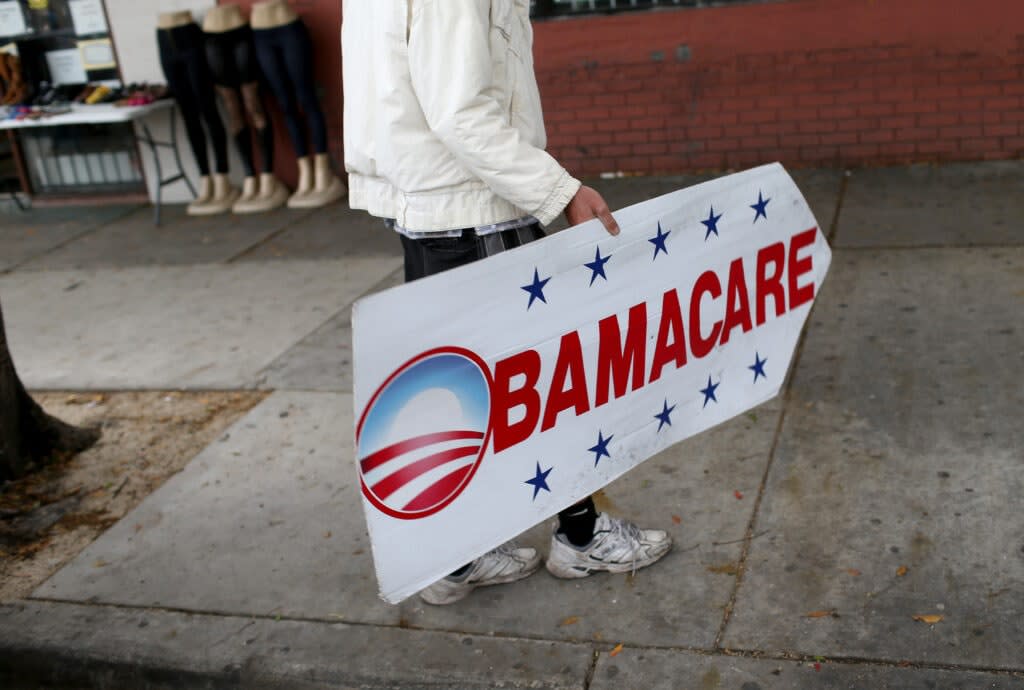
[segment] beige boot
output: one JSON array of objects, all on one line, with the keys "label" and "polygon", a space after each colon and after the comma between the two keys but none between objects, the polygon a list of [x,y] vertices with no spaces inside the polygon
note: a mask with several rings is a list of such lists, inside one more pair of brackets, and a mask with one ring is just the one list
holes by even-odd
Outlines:
[{"label": "beige boot", "polygon": [[347,190],[341,180],[336,176],[331,168],[328,154],[324,153],[315,155],[314,166],[314,184],[311,192],[297,199],[289,201],[289,208],[311,208],[320,207],[330,204],[344,196]]},{"label": "beige boot", "polygon": [[313,191],[314,182],[313,167],[312,160],[307,156],[297,159],[299,175],[298,183],[295,191],[288,200],[287,204],[289,208],[303,208],[302,200]]},{"label": "beige boot", "polygon": [[247,205],[251,204],[258,196],[258,179],[254,176],[244,177],[241,193],[237,200],[233,204],[231,209],[233,213],[245,213]]},{"label": "beige boot", "polygon": [[238,190],[231,185],[230,180],[227,174],[217,173],[213,175],[213,196],[207,203],[193,207],[191,205],[189,211],[190,215],[214,215],[228,212],[238,197]]},{"label": "beige boot", "polygon": [[209,202],[213,195],[213,185],[212,180],[209,175],[200,176],[199,187],[199,192],[194,200],[187,206],[187,213],[190,215],[201,215],[195,209],[203,206]]},{"label": "beige boot", "polygon": [[233,212],[238,213],[257,213],[270,211],[283,205],[288,199],[290,191],[271,173],[261,173],[259,180],[259,191],[254,197],[243,204],[241,200],[234,205]]}]

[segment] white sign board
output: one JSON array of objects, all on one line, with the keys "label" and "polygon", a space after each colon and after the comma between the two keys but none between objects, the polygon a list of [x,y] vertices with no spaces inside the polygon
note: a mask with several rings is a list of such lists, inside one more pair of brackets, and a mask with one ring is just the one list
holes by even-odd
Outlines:
[{"label": "white sign board", "polygon": [[68,0],[76,35],[81,36],[96,34],[104,34],[108,32],[105,13],[101,0]]},{"label": "white sign board", "polygon": [[782,166],[773,164],[697,185],[615,212],[623,233],[612,238],[596,220],[470,265],[372,295],[357,302],[353,312],[357,465],[381,596],[393,604],[604,486],[664,448],[725,421],[775,396],[783,382],[803,325],[829,265],[831,253],[804,198]]},{"label": "white sign board", "polygon": [[18,36],[26,33],[27,27],[24,14],[19,2],[15,0],[0,1],[0,37]]},{"label": "white sign board", "polygon": [[87,75],[78,48],[73,48],[50,51],[45,54],[51,82],[56,85],[84,83],[88,81]]}]

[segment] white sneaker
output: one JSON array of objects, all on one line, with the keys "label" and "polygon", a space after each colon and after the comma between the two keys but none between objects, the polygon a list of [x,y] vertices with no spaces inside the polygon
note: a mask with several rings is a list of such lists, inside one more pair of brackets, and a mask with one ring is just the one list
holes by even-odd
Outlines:
[{"label": "white sneaker", "polygon": [[464,598],[474,589],[478,587],[509,583],[526,577],[536,571],[540,563],[540,556],[534,548],[520,547],[514,542],[509,542],[475,559],[467,571],[457,576],[448,576],[422,590],[419,595],[422,600],[433,605],[446,605],[454,603]]},{"label": "white sneaker", "polygon": [[594,537],[588,545],[578,547],[570,543],[563,534],[556,532],[552,538],[550,551],[546,564],[547,570],[556,577],[569,579],[586,577],[596,571],[605,571],[613,573],[634,572],[659,560],[670,550],[672,543],[670,536],[663,530],[641,530],[635,525],[623,519],[610,517],[607,513],[600,513],[595,524]]}]

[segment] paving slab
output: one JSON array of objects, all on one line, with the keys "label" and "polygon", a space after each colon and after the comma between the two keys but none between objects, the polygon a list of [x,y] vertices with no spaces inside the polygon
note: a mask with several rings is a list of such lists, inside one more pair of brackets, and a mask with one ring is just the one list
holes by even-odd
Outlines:
[{"label": "paving slab", "polygon": [[[353,388],[352,375],[352,350],[351,307],[347,307],[278,358],[261,373],[256,385],[260,388],[270,389],[351,392]],[[399,268],[367,292],[375,292],[401,284],[404,278],[404,269]]]},{"label": "paving slab", "polygon": [[292,617],[396,625],[400,619],[400,610],[378,599],[353,457],[351,396],[321,393],[276,393],[252,410],[194,460],[35,592],[34,596],[73,601],[158,607],[227,614]]},{"label": "paving slab", "polygon": [[[353,460],[351,396],[345,394],[276,392],[178,474],[33,594],[48,599],[219,612],[234,615],[273,615],[355,623],[402,624],[422,628],[564,640],[623,639],[636,643],[711,645],[735,583],[735,566],[777,419],[778,407],[769,405],[651,460],[608,489],[600,501],[606,507],[646,524],[669,529],[679,547],[658,565],[632,576],[598,576],[579,582],[558,581],[542,571],[523,583],[481,590],[456,607],[430,608],[414,597],[395,607],[379,601]],[[546,552],[551,527],[541,524],[524,539]]]},{"label": "paving slab", "polygon": [[[453,629],[482,633],[498,632],[534,638],[618,642],[640,645],[711,647],[723,619],[723,609],[734,590],[736,566],[781,409],[776,403],[769,403],[745,415],[676,446],[645,462],[605,489],[597,499],[600,506],[645,526],[667,529],[676,542],[675,548],[660,562],[631,576],[602,574],[575,581],[558,580],[543,570],[522,583],[479,590],[455,607],[429,607],[413,597],[402,604],[405,619],[413,626],[431,629]],[[545,523],[531,531],[523,540],[547,555],[552,527]]]},{"label": "paving slab", "polygon": [[599,657],[589,690],[617,690],[624,687],[648,690],[676,690],[683,688],[746,690],[791,690],[805,688],[817,690],[863,689],[880,690],[906,690],[912,688],[953,690],[1009,689],[1024,687],[1024,677],[974,671],[904,667],[844,662],[807,662],[701,654],[682,651],[658,650],[626,647],[613,658],[606,653]]},{"label": "paving slab", "polygon": [[262,214],[201,216],[188,216],[184,204],[162,208],[161,226],[154,225],[152,208],[145,207],[106,223],[95,231],[23,265],[24,270],[49,270],[213,263],[224,261],[249,249],[280,230],[300,221],[309,215],[309,211],[281,209]]},{"label": "paving slab", "polygon": [[382,221],[363,211],[356,211],[349,208],[346,200],[317,210],[239,258],[245,261],[257,261],[311,259],[336,259],[349,257],[372,256],[402,257],[401,243],[396,233],[387,229]]},{"label": "paving slab", "polygon": [[38,602],[27,602],[0,607],[0,685],[11,690],[37,690],[41,687],[105,687],[158,689],[199,688],[240,688],[246,690],[325,690],[329,688],[359,688],[365,690],[394,690],[418,688],[541,688],[553,690],[583,690],[592,659],[590,646],[527,640],[497,639],[469,635],[301,621],[201,615],[155,610],[137,610]]},{"label": "paving slab", "polygon": [[839,247],[881,247],[1023,245],[1024,241],[1024,161],[999,161],[983,163],[953,164],[940,166],[920,165],[896,168],[862,169],[852,171],[842,205],[835,245]]},{"label": "paving slab", "polygon": [[139,206],[127,206],[116,205],[99,207],[54,208],[33,209],[0,214],[0,273],[3,273],[57,248],[76,238],[116,220],[137,210]]},{"label": "paving slab", "polygon": [[11,350],[23,380],[32,389],[64,389],[241,388],[253,386],[260,371],[399,266],[399,259],[365,257],[336,261],[162,267],[72,271],[18,272],[0,278],[0,287]]},{"label": "paving slab", "polygon": [[[753,543],[735,610],[724,639],[726,648],[858,657],[1024,670],[1024,601],[1017,595],[1024,587],[1024,528],[1014,509],[1024,491],[1024,427],[1019,420],[1024,404],[1024,325],[1024,248],[836,252],[792,383],[791,398],[756,528],[771,533]],[[933,624],[913,619],[915,615],[942,617]]]}]

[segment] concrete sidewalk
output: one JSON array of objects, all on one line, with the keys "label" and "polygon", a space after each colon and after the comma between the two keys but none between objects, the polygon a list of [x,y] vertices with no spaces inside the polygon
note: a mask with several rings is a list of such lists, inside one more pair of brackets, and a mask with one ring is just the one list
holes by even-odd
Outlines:
[{"label": "concrete sidewalk", "polygon": [[[615,512],[670,530],[678,546],[663,562],[632,577],[599,575],[577,582],[557,581],[543,571],[520,583],[477,592],[456,606],[433,609],[414,598],[392,607],[378,600],[351,453],[350,305],[358,296],[401,281],[399,243],[374,221],[343,208],[201,221],[172,212],[162,228],[152,228],[147,208],[0,215],[0,288],[13,354],[26,384],[35,389],[262,388],[275,392],[31,596],[0,607],[0,683],[3,687],[462,688],[1024,688],[1024,527],[1016,511],[1024,482],[1024,164],[1015,162],[857,171],[816,170],[793,173],[834,248],[833,262],[784,393],[778,399],[646,462],[605,490]],[[615,208],[695,183],[701,178],[677,177],[594,181]],[[537,526],[524,539],[546,552],[547,526]],[[914,618],[941,615],[933,625]]]}]

